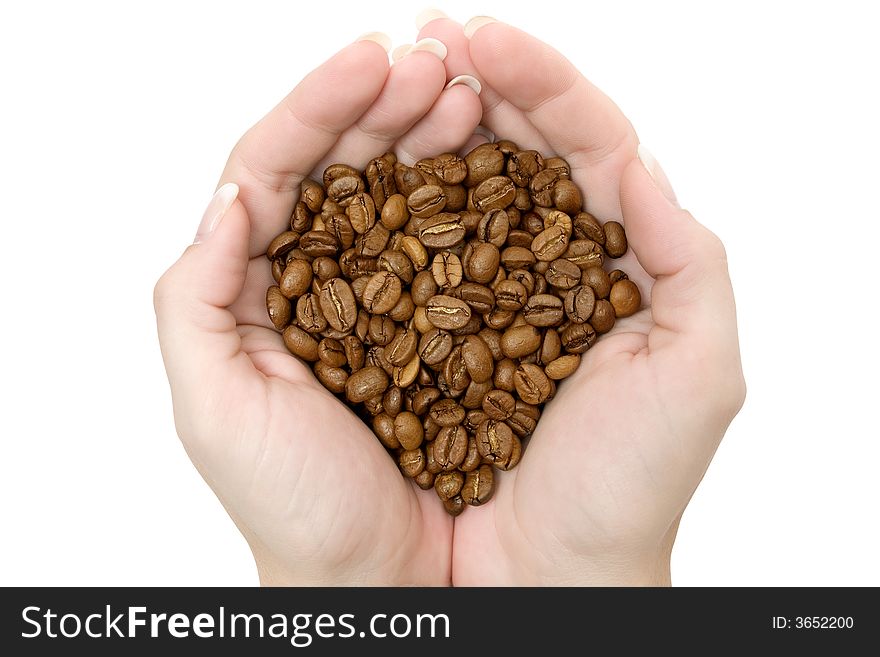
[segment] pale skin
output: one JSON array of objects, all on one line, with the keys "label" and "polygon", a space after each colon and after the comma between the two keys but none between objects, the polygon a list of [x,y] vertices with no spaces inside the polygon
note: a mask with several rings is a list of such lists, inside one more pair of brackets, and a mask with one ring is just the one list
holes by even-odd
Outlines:
[{"label": "pale skin", "polygon": [[[425,25],[418,36],[439,38],[449,50],[444,62],[430,52],[416,52],[389,66],[385,50],[373,41],[354,42],[312,73],[235,145],[220,182],[225,185],[208,210],[197,240],[157,283],[155,298],[160,340],[172,391],[176,426],[187,452],[251,546],[263,585],[669,585],[670,554],[679,520],[745,394],[738,344],[734,302],[722,242],[679,206],[664,174],[645,153],[639,160],[637,134],[616,106],[549,46],[502,22],[486,24],[467,39],[461,25],[442,17]],[[559,386],[517,468],[499,475],[493,500],[452,520],[431,491],[420,491],[404,477],[369,429],[316,381],[308,367],[289,354],[265,314],[265,290],[272,282],[264,248],[286,225],[302,179],[336,160],[361,167],[372,157],[393,149],[403,161],[469,147],[486,139],[473,134],[478,124],[522,146],[566,157],[594,215],[625,224],[631,250],[614,265],[628,272],[642,290],[643,310],[619,323],[584,356],[578,372]],[[463,84],[443,90],[448,79],[471,74],[483,84],[479,95]]]}]

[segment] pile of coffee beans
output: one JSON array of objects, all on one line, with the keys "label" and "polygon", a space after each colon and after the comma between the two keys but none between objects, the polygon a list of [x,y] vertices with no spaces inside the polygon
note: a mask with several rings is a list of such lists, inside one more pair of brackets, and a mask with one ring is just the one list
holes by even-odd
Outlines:
[{"label": "pile of coffee beans", "polygon": [[448,153],[407,166],[388,153],[370,161],[364,173],[343,163],[326,168],[321,183],[306,179],[290,220],[290,229],[277,236],[266,249],[276,284],[267,289],[267,312],[290,352],[311,365],[318,380],[362,416],[397,462],[401,471],[424,489],[434,488],[450,515],[487,502],[494,490],[494,469],[508,470],[520,462],[523,440],[535,430],[543,405],[555,395],[557,383],[577,370],[582,354],[621,317],[632,315],[641,305],[640,291],[622,270],[605,271],[605,258],[618,258],[628,250],[623,226],[611,220],[603,224],[584,210],[582,193],[571,180],[568,162],[501,141],[478,146],[464,157]]}]

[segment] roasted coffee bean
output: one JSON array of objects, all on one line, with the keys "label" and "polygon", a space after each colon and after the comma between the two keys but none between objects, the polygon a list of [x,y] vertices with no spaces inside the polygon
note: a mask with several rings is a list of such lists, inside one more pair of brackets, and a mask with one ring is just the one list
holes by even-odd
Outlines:
[{"label": "roasted coffee bean", "polygon": [[605,234],[601,224],[594,216],[586,212],[580,212],[573,218],[573,238],[579,240],[591,240],[603,246],[605,242]]},{"label": "roasted coffee bean", "polygon": [[630,316],[639,310],[641,303],[641,297],[638,288],[631,280],[625,279],[616,281],[612,286],[609,299],[617,318],[622,318]]},{"label": "roasted coffee bean", "polygon": [[401,239],[400,248],[407,256],[411,260],[416,271],[421,271],[428,265],[428,254],[423,244],[415,236],[406,236]]},{"label": "roasted coffee bean", "polygon": [[497,308],[483,316],[483,320],[487,327],[498,331],[505,329],[511,325],[515,317],[515,313],[511,311],[502,310]]},{"label": "roasted coffee bean", "polygon": [[515,413],[506,422],[511,429],[518,437],[523,438],[530,436],[535,429],[540,415],[540,410],[536,406],[517,400]]},{"label": "roasted coffee bean", "polygon": [[372,196],[363,192],[353,195],[349,204],[346,208],[346,214],[350,221],[353,228],[357,233],[362,234],[366,232],[375,225],[376,219],[376,208]]},{"label": "roasted coffee bean", "polygon": [[410,219],[406,198],[401,194],[395,194],[387,199],[381,210],[380,219],[381,223],[389,230],[397,230],[403,227]]},{"label": "roasted coffee bean", "polygon": [[443,505],[446,512],[452,517],[456,517],[462,513],[466,507],[463,497],[460,494],[443,501]]},{"label": "roasted coffee bean", "polygon": [[444,183],[448,185],[455,185],[462,182],[467,175],[467,166],[462,157],[449,153],[445,153],[434,158],[433,167],[433,173]]},{"label": "roasted coffee bean", "polygon": [[311,212],[316,213],[320,211],[325,199],[325,192],[323,186],[310,178],[305,178],[301,184],[300,189],[300,200],[303,201]]},{"label": "roasted coffee bean", "polygon": [[529,183],[529,189],[531,198],[535,205],[549,208],[553,206],[553,193],[555,186],[561,178],[560,173],[553,169],[545,169],[533,175]]},{"label": "roasted coffee bean", "polygon": [[419,187],[425,184],[425,180],[419,171],[412,167],[407,166],[397,162],[394,166],[394,178],[396,187],[401,194],[407,197]]},{"label": "roasted coffee bean", "polygon": [[608,221],[603,226],[605,237],[605,250],[608,255],[613,258],[619,258],[625,254],[628,246],[627,240],[623,226],[619,223],[615,221]]},{"label": "roasted coffee bean", "polygon": [[505,176],[494,176],[485,180],[475,187],[473,193],[473,203],[475,208],[480,212],[485,213],[497,209],[504,209],[513,203],[516,193],[516,189],[512,180]]},{"label": "roasted coffee bean", "polygon": [[404,450],[398,455],[398,463],[403,475],[409,478],[415,478],[425,469],[426,461],[425,453],[422,450],[418,449]]},{"label": "roasted coffee bean", "polygon": [[420,218],[429,217],[441,212],[445,208],[447,200],[442,188],[438,185],[429,185],[421,186],[414,190],[407,198],[407,208],[412,216]]},{"label": "roasted coffee bean", "polygon": [[440,329],[449,330],[461,328],[467,324],[471,317],[471,310],[466,302],[447,295],[436,295],[429,300],[425,307],[427,318],[433,326]]},{"label": "roasted coffee bean", "polygon": [[600,267],[596,266],[586,268],[582,271],[581,282],[582,285],[587,285],[592,288],[597,299],[606,299],[610,293],[611,283],[608,273]]},{"label": "roasted coffee bean", "polygon": [[472,381],[462,354],[462,345],[454,346],[443,366],[443,374],[445,382],[451,390],[459,393],[464,391]]},{"label": "roasted coffee bean", "polygon": [[359,175],[345,175],[332,181],[327,188],[327,196],[332,200],[344,207],[348,206],[358,194],[364,192],[365,188],[364,182]]},{"label": "roasted coffee bean", "polygon": [[479,506],[489,501],[494,491],[494,476],[492,466],[488,465],[482,465],[478,468],[467,473],[461,492],[461,497],[466,504],[473,506]]},{"label": "roasted coffee bean", "polygon": [[382,368],[374,366],[367,366],[350,375],[345,384],[345,391],[347,399],[352,402],[356,403],[365,401],[370,398],[382,394],[387,388],[389,384],[388,376]]},{"label": "roasted coffee bean", "polygon": [[289,223],[291,229],[296,232],[301,233],[309,230],[313,223],[313,216],[304,202],[300,201],[295,204],[294,209],[291,215]]},{"label": "roasted coffee bean", "polygon": [[511,462],[514,458],[519,459],[518,452],[522,450],[518,438],[514,435],[512,429],[505,422],[491,419],[486,419],[479,425],[476,435],[477,450],[483,458],[501,469],[508,469],[512,467]]},{"label": "roasted coffee bean", "polygon": [[512,392],[515,390],[514,377],[517,367],[517,362],[510,358],[505,358],[497,362],[493,378],[493,384],[495,388],[508,392]]},{"label": "roasted coffee bean", "polygon": [[375,416],[384,412],[383,401],[383,395],[380,394],[370,398],[364,402],[364,408],[371,416]]},{"label": "roasted coffee bean", "polygon": [[567,250],[569,243],[564,227],[560,225],[555,225],[545,229],[535,237],[531,245],[531,250],[537,260],[549,262],[562,256]]},{"label": "roasted coffee bean", "polygon": [[507,391],[499,389],[494,389],[485,396],[482,403],[482,409],[490,419],[497,420],[505,420],[512,416],[515,410],[515,398]]},{"label": "roasted coffee bean", "polygon": [[575,372],[580,363],[580,355],[576,354],[566,354],[548,363],[545,368],[545,373],[550,379],[559,380],[566,378]]},{"label": "roasted coffee bean", "polygon": [[[423,445],[425,460],[424,466],[425,470],[435,475],[441,472],[442,468],[434,456],[434,441],[441,428],[429,418],[425,422],[425,442]],[[430,430],[427,424],[429,421],[433,426]]]},{"label": "roasted coffee bean", "polygon": [[421,362],[416,354],[409,362],[402,366],[393,366],[391,374],[393,384],[398,387],[405,388],[413,384],[416,380],[420,372]]},{"label": "roasted coffee bean", "polygon": [[438,365],[444,361],[449,355],[453,347],[453,339],[450,333],[444,330],[434,328],[428,332],[424,334],[420,340],[418,347],[418,353],[421,359],[426,365],[433,366]]},{"label": "roasted coffee bean", "polygon": [[312,266],[304,260],[294,260],[284,268],[284,271],[278,284],[281,289],[281,293],[289,299],[301,296],[307,292],[312,285]]},{"label": "roasted coffee bean", "polygon": [[[390,233],[384,225],[376,223],[365,233],[357,237],[355,241],[356,254],[370,258],[375,258],[387,247],[390,237]],[[375,267],[378,268],[378,263]]]},{"label": "roasted coffee bean", "polygon": [[535,254],[528,248],[521,246],[507,246],[501,253],[500,260],[505,269],[509,271],[520,269],[526,269],[535,264],[536,258]]},{"label": "roasted coffee bean", "polygon": [[557,326],[562,323],[564,315],[563,302],[557,296],[549,294],[536,294],[529,298],[523,308],[522,315],[526,322],[531,325],[540,327]]},{"label": "roasted coffee bean", "polygon": [[377,208],[382,209],[389,198],[395,194],[397,190],[394,178],[394,165],[397,159],[392,152],[373,159],[368,163],[365,174],[371,195]]},{"label": "roasted coffee bean", "polygon": [[590,319],[591,324],[597,333],[605,333],[609,331],[613,328],[616,319],[614,309],[611,303],[605,299],[598,299],[596,303],[593,313]]},{"label": "roasted coffee bean", "polygon": [[581,276],[581,271],[578,266],[569,260],[563,258],[559,258],[549,263],[549,267],[544,275],[548,284],[561,290],[567,290],[573,288],[580,282]]},{"label": "roasted coffee bean", "polygon": [[[302,329],[310,333],[319,333],[325,330],[328,325],[328,321],[323,313],[318,295],[308,293],[299,297],[296,304],[296,322]],[[352,294],[351,301],[354,309],[354,298]]]},{"label": "roasted coffee bean", "polygon": [[[530,249],[531,244],[535,236],[543,230],[539,222],[536,232],[533,234],[525,230],[517,229],[512,230],[509,232],[505,248],[514,247],[521,247],[526,249]],[[531,262],[534,263],[534,256],[532,256]]]},{"label": "roasted coffee bean", "polygon": [[612,286],[619,281],[628,279],[628,275],[623,271],[619,269],[615,269],[608,273],[610,282]]},{"label": "roasted coffee bean", "polygon": [[273,239],[269,245],[266,252],[267,256],[270,260],[279,258],[298,246],[300,239],[300,233],[293,231],[285,231]]},{"label": "roasted coffee bean", "polygon": [[421,421],[415,413],[405,411],[398,414],[392,421],[392,432],[395,438],[404,449],[411,450],[418,448],[422,444],[424,437],[424,429]]},{"label": "roasted coffee bean", "polygon": [[285,328],[282,336],[286,347],[291,353],[308,362],[315,362],[319,359],[318,342],[311,335],[297,326],[290,325]]},{"label": "roasted coffee bean", "polygon": [[601,246],[591,240],[575,240],[570,242],[563,256],[578,266],[582,270],[592,267],[601,267],[604,262],[604,252]]},{"label": "roasted coffee bean", "polygon": [[285,328],[290,322],[291,318],[291,304],[278,286],[270,286],[267,291],[266,304],[269,317],[276,329],[281,330]]},{"label": "roasted coffee bean", "polygon": [[274,279],[275,283],[280,285],[280,284],[286,264],[280,259],[272,260],[271,270],[273,279]]},{"label": "roasted coffee bean", "polygon": [[349,374],[343,368],[330,366],[320,360],[315,363],[313,368],[316,376],[323,386],[335,394],[341,393],[345,390]]},{"label": "roasted coffee bean", "polygon": [[555,226],[561,226],[570,239],[573,231],[573,225],[571,217],[564,212],[554,210],[546,213],[546,214],[543,218],[543,228],[546,229]]},{"label": "roasted coffee bean", "polygon": [[505,166],[505,158],[497,144],[487,143],[476,147],[466,155],[464,159],[467,169],[467,175],[464,181],[465,186],[473,187],[494,176],[501,174]]},{"label": "roasted coffee bean", "polygon": [[476,236],[479,241],[490,243],[500,249],[505,245],[511,226],[508,214],[505,210],[497,209],[485,213],[478,223],[476,230]]},{"label": "roasted coffee bean", "polygon": [[394,419],[388,414],[383,412],[373,416],[372,425],[373,431],[383,445],[388,449],[397,449],[402,446],[395,435],[394,426]]},{"label": "roasted coffee bean", "polygon": [[332,367],[343,367],[346,363],[346,359],[343,347],[339,341],[331,338],[323,338],[318,345],[318,356],[322,362]]},{"label": "roasted coffee bean", "polygon": [[451,472],[442,472],[435,477],[434,487],[437,494],[441,500],[446,501],[457,496],[463,486],[464,476],[460,471],[453,471]]},{"label": "roasted coffee bean", "polygon": [[504,356],[501,347],[501,332],[488,328],[482,328],[478,334],[487,345],[495,361],[501,360]]},{"label": "roasted coffee bean", "polygon": [[493,280],[497,273],[500,262],[500,253],[497,247],[493,244],[486,242],[481,242],[474,245],[469,258],[467,258],[465,266],[465,274],[470,281],[481,283],[488,283]]},{"label": "roasted coffee bean", "polygon": [[412,410],[416,415],[421,416],[427,414],[433,404],[439,400],[441,396],[440,390],[433,387],[421,389],[414,395],[412,405]]},{"label": "roasted coffee bean", "polygon": [[595,293],[591,287],[583,285],[579,285],[569,290],[564,299],[564,309],[567,316],[572,322],[581,324],[589,320],[595,308]]},{"label": "roasted coffee bean", "polygon": [[413,478],[416,484],[423,490],[429,490],[433,488],[435,475],[427,470],[424,470]]},{"label": "roasted coffee bean", "polygon": [[476,314],[482,315],[491,311],[495,306],[496,299],[494,294],[491,289],[483,285],[476,283],[467,281],[462,283],[454,292],[455,297],[464,301],[469,305]]},{"label": "roasted coffee bean", "polygon": [[438,433],[433,445],[434,457],[440,466],[442,471],[450,471],[455,469],[464,461],[468,447],[468,435],[464,427],[460,425],[443,427]]},{"label": "roasted coffee bean", "polygon": [[395,417],[403,410],[404,398],[403,389],[394,386],[387,389],[382,398],[382,404],[385,411],[390,417]]},{"label": "roasted coffee bean", "polygon": [[397,366],[402,366],[409,362],[416,353],[418,342],[418,333],[413,329],[403,329],[397,333],[392,341],[387,345],[385,354],[391,364]]},{"label": "roasted coffee bean", "polygon": [[391,272],[383,271],[375,274],[371,277],[364,290],[362,304],[367,311],[373,314],[383,314],[391,310],[400,298],[402,287],[401,280]]},{"label": "roasted coffee bean", "polygon": [[489,380],[482,382],[471,381],[460,400],[461,405],[468,410],[473,410],[481,407],[483,399],[494,387],[491,378]]},{"label": "roasted coffee bean", "polygon": [[465,234],[465,229],[458,215],[446,212],[441,212],[430,217],[420,224],[418,234],[419,240],[425,247],[435,249],[450,249],[463,242]]},{"label": "roasted coffee bean", "polygon": [[433,261],[431,270],[434,280],[439,288],[455,288],[461,284],[463,273],[461,260],[454,254],[447,251],[443,251],[435,255]]},{"label": "roasted coffee bean", "polygon": [[574,214],[580,211],[582,207],[582,196],[577,186],[571,180],[563,179],[558,181],[553,188],[552,195],[553,205],[561,211],[568,214]]},{"label": "roasted coffee bean", "polygon": [[[528,234],[532,236],[532,239],[547,228],[544,224],[543,218],[533,211],[528,213],[527,213],[521,223],[522,227]],[[528,244],[531,245],[531,239]]]},{"label": "roasted coffee bean", "polygon": [[544,165],[544,159],[542,155],[536,151],[532,150],[527,150],[514,153],[510,155],[507,164],[507,174],[518,187],[528,187],[533,176],[543,169]]},{"label": "roasted coffee bean", "polygon": [[595,342],[597,338],[597,334],[593,328],[589,323],[578,324],[572,323],[561,333],[562,347],[569,353],[573,353],[580,354],[588,350]]},{"label": "roasted coffee bean", "polygon": [[368,335],[371,342],[376,345],[385,346],[389,344],[394,338],[396,334],[396,323],[389,317],[381,315],[372,315],[370,319]]},{"label": "roasted coffee bean", "polygon": [[335,278],[330,280],[322,286],[320,298],[320,306],[326,320],[334,329],[344,332],[351,331],[357,319],[358,307],[351,287],[343,278]]},{"label": "roasted coffee bean", "polygon": [[536,364],[544,365],[557,358],[560,354],[562,350],[561,341],[559,334],[556,329],[546,329],[543,333],[541,345],[535,353],[536,357]]},{"label": "roasted coffee bean", "polygon": [[334,278],[340,277],[342,273],[337,261],[325,256],[315,258],[312,264],[312,270],[315,278],[324,281]]},{"label": "roasted coffee bean", "polygon": [[403,284],[411,284],[415,275],[414,267],[411,261],[402,251],[386,249],[379,256],[377,264],[379,270],[391,272],[399,278]]},{"label": "roasted coffee bean", "polygon": [[478,383],[486,382],[492,378],[494,363],[491,351],[486,343],[477,335],[467,335],[462,345],[461,352],[465,365],[472,380]]},{"label": "roasted coffee bean", "polygon": [[408,322],[413,316],[416,308],[410,293],[407,291],[403,291],[396,305],[387,313],[390,318],[398,322]]},{"label": "roasted coffee bean", "polygon": [[364,366],[365,358],[365,352],[362,341],[355,335],[350,335],[345,337],[342,341],[347,363],[351,372],[355,372]]},{"label": "roasted coffee bean", "polygon": [[539,404],[545,402],[552,392],[552,386],[550,380],[539,366],[532,364],[522,364],[518,367],[514,377],[514,382],[516,390],[521,400],[531,404]]},{"label": "roasted coffee bean", "polygon": [[417,306],[425,306],[430,299],[438,293],[438,287],[432,271],[424,270],[415,275],[411,288],[412,299]]}]

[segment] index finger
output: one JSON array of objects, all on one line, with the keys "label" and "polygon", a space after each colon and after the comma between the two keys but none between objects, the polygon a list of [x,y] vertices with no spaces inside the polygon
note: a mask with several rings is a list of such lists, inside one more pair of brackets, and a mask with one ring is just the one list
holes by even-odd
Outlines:
[{"label": "index finger", "polygon": [[249,255],[254,257],[262,253],[271,239],[282,230],[289,220],[299,185],[335,143],[342,132],[356,122],[378,96],[389,72],[387,49],[370,36],[346,47],[305,77],[290,94],[245,134],[232,151],[219,183],[236,182],[240,187],[239,199],[247,210],[251,223]]}]

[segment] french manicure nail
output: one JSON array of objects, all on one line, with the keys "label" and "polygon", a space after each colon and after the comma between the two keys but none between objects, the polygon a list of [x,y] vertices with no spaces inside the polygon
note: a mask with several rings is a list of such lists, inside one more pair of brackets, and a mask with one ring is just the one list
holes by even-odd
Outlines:
[{"label": "french manicure nail", "polygon": [[427,52],[436,56],[442,61],[446,58],[448,52],[447,48],[443,42],[435,38],[424,38],[416,42],[407,52],[404,56],[410,55],[415,52]]},{"label": "french manicure nail", "polygon": [[473,37],[474,33],[484,26],[498,21],[492,17],[486,16],[475,16],[466,23],[464,27],[464,35],[469,39]]},{"label": "french manicure nail", "polygon": [[638,149],[638,155],[639,159],[657,186],[666,198],[669,201],[677,207],[679,206],[676,195],[668,178],[656,159],[644,145],[639,144]]},{"label": "french manicure nail", "polygon": [[418,30],[423,29],[425,25],[435,20],[443,18],[448,18],[447,14],[436,8],[430,7],[421,11],[416,17],[415,22]]},{"label": "french manicure nail", "polygon": [[382,32],[369,32],[360,36],[356,41],[373,41],[382,47],[387,54],[391,50],[392,44],[391,38],[386,34]]},{"label": "french manicure nail", "polygon": [[208,205],[204,213],[200,223],[194,240],[194,244],[200,243],[206,240],[214,231],[220,223],[225,214],[237,197],[240,189],[236,183],[226,183],[217,190]]},{"label": "french manicure nail", "polygon": [[396,62],[402,59],[409,51],[413,44],[402,44],[394,49],[391,54],[392,61]]},{"label": "french manicure nail", "polygon": [[481,83],[475,77],[465,74],[454,77],[450,80],[444,89],[448,89],[459,84],[467,86],[471,89],[478,95],[481,93]]}]

